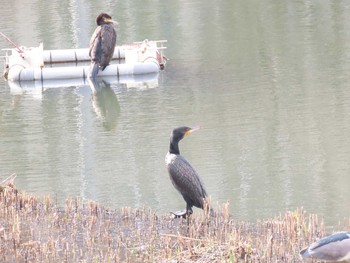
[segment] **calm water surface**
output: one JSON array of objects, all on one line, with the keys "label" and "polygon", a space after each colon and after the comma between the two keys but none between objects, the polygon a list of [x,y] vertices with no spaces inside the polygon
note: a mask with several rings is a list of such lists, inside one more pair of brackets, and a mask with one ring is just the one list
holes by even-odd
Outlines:
[{"label": "calm water surface", "polygon": [[[16,90],[4,80],[0,80],[0,178],[17,173],[17,186],[21,189],[42,195],[53,194],[62,202],[68,195],[96,200],[109,207],[118,208],[124,206],[138,207],[149,206],[160,213],[183,208],[185,203],[171,184],[163,161],[168,148],[170,130],[179,125],[199,125],[203,128],[181,142],[180,147],[182,153],[199,172],[214,203],[230,202],[232,215],[239,220],[254,221],[303,206],[307,211],[318,213],[324,217],[327,225],[335,225],[350,217],[350,5],[347,1],[220,1],[205,3],[201,1],[148,1],[146,7],[143,2],[115,1],[54,1],[4,0],[0,10],[2,22],[0,30],[20,45],[36,46],[42,41],[46,49],[86,47],[95,27],[94,20],[99,11],[108,11],[118,22],[118,44],[126,44],[134,41],[168,39],[166,56],[170,58],[165,71],[149,81],[139,82],[116,81],[106,85],[94,96],[88,84],[83,82],[64,87],[59,83],[41,93],[40,89]],[[11,47],[4,39],[0,39],[0,48]]]}]

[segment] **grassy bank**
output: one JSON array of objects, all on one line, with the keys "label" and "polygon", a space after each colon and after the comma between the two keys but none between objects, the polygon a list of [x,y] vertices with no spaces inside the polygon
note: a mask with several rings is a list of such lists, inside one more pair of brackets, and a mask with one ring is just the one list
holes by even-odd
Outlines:
[{"label": "grassy bank", "polygon": [[[300,249],[325,234],[322,222],[317,215],[307,213],[302,209],[277,216],[270,220],[258,221],[253,224],[241,222],[237,222],[228,215],[229,208],[227,204],[223,204],[215,217],[206,216],[202,211],[195,212],[188,227],[186,220],[180,219],[173,220],[169,214],[155,214],[151,209],[138,209],[124,208],[117,211],[107,209],[93,201],[84,201],[78,198],[67,199],[64,207],[59,207],[50,196],[39,197],[17,190],[11,182],[0,188],[0,262],[7,262],[300,262],[299,253]],[[350,230],[350,224],[343,230]]]}]

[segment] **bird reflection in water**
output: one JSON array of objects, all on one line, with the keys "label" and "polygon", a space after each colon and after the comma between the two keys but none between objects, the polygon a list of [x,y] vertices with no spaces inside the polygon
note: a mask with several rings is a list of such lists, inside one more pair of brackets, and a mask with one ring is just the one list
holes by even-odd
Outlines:
[{"label": "bird reflection in water", "polygon": [[108,130],[115,130],[118,120],[120,109],[119,103],[117,97],[115,93],[111,87],[109,82],[105,81],[106,80],[95,78],[97,79],[88,79],[89,84],[92,91],[92,105],[95,112],[98,117],[102,122],[104,127]]}]

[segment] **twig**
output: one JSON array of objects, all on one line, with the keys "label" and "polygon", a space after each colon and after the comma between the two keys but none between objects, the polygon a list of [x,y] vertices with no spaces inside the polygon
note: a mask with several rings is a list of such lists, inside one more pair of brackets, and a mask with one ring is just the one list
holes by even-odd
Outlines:
[{"label": "twig", "polygon": [[187,237],[178,235],[170,234],[159,234],[162,236],[172,237],[176,238],[180,238],[189,240],[198,241],[203,241],[201,242],[205,241],[205,242],[207,241],[203,239],[199,239]]},{"label": "twig", "polygon": [[15,179],[17,175],[14,173],[0,183],[0,186],[5,186],[10,184],[14,184],[14,179]]},{"label": "twig", "polygon": [[9,38],[4,34],[1,32],[0,31],[1,36],[2,36],[9,42],[17,49],[19,53],[24,53],[24,50],[23,50],[18,46]]}]

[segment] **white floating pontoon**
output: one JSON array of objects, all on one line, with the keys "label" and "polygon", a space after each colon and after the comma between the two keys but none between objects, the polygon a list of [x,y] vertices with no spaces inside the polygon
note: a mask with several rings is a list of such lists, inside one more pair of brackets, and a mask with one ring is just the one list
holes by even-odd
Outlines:
[{"label": "white floating pontoon", "polygon": [[[6,53],[5,59],[5,68],[4,77],[9,80],[14,81],[24,81],[64,79],[85,78],[89,75],[90,69],[89,63],[90,59],[87,49],[43,50],[42,42],[39,47],[31,48],[23,47],[5,50],[11,52],[11,54]],[[117,60],[118,64],[112,63],[102,71],[99,71],[98,76],[108,76],[135,75],[156,73],[165,68],[166,59],[163,54],[165,40],[155,41],[144,40],[143,42],[136,42],[129,45],[116,46],[113,58]],[[88,65],[77,65],[84,62]],[[71,63],[67,67],[66,63]]]}]

